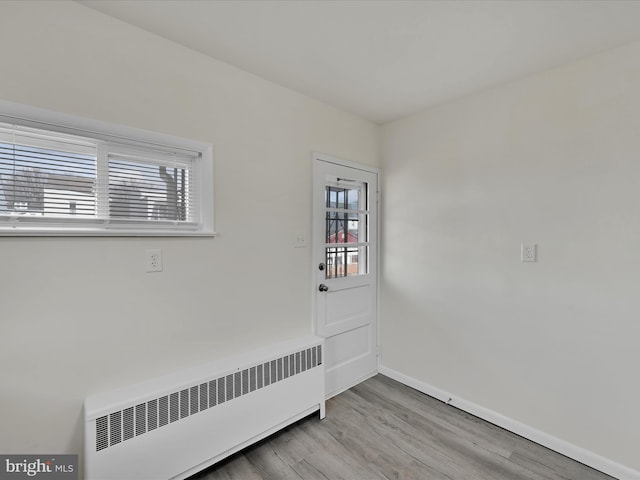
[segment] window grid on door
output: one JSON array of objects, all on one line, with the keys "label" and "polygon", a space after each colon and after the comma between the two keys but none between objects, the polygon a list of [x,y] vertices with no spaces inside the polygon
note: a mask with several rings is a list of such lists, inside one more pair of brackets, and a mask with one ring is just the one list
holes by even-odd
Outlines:
[{"label": "window grid on door", "polygon": [[367,274],[368,234],[367,183],[336,179],[337,181],[327,182],[325,189],[325,253],[326,275],[327,279]]}]

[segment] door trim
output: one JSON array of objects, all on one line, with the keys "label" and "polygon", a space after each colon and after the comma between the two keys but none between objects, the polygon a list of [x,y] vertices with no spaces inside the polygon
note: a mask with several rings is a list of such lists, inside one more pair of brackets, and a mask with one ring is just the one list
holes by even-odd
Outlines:
[{"label": "door trim", "polygon": [[[312,154],[312,172],[311,185],[312,197],[314,193],[315,169],[316,162],[323,162],[360,170],[371,173],[376,174],[376,189],[375,196],[377,217],[376,226],[376,233],[377,239],[375,248],[377,257],[375,274],[376,278],[376,346],[377,374],[380,370],[382,349],[380,343],[380,283],[381,261],[380,253],[381,249],[381,218],[382,216],[380,208],[381,204],[381,179],[382,173],[380,169],[376,167],[338,158],[333,156],[313,151]],[[314,202],[312,198],[311,206],[312,208],[312,239],[311,243],[312,253],[311,283],[312,333],[317,332],[318,322],[317,314],[316,277],[316,270],[317,266],[323,259],[317,258],[317,252],[316,243],[319,236],[317,222],[314,221]],[[349,388],[337,392],[333,392],[332,396],[336,395]]]}]

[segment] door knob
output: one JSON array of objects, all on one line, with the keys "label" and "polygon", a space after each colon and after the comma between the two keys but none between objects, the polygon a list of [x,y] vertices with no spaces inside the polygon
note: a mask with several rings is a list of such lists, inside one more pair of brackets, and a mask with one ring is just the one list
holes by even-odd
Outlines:
[{"label": "door knob", "polygon": [[326,292],[330,289],[329,288],[328,286],[324,284],[320,284],[319,287],[319,291],[322,292]]}]

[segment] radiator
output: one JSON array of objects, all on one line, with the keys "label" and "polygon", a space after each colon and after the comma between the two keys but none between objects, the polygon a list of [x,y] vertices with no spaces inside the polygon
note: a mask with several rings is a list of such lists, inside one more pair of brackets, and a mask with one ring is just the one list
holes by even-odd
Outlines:
[{"label": "radiator", "polygon": [[85,480],[141,480],[184,479],[253,443],[316,411],[324,419],[325,405],[323,354],[323,340],[317,337],[304,337],[180,372],[114,391],[88,397],[84,403],[85,426]]}]

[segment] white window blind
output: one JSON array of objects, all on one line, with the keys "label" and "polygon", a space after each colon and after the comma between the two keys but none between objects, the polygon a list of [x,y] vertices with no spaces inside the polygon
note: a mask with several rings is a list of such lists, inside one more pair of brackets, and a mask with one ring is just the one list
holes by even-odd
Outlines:
[{"label": "white window blind", "polygon": [[27,121],[23,124],[0,122],[0,234],[83,235],[186,235],[213,234],[212,215],[212,186],[211,151],[148,142],[128,136],[119,137],[108,132],[84,132],[79,129]]},{"label": "white window blind", "polygon": [[194,168],[198,158],[184,154],[151,152],[107,143],[107,155],[109,206],[109,216],[112,221],[141,222],[160,222],[195,226],[198,215],[198,202],[199,194],[196,184],[192,180],[194,176]]}]

